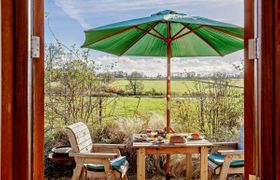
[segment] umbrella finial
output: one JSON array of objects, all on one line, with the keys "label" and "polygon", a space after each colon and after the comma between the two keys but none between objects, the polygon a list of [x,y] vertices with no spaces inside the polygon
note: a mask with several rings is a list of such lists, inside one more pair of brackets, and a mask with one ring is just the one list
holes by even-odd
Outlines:
[{"label": "umbrella finial", "polygon": [[178,14],[178,13],[172,10],[163,10],[165,11],[161,11],[151,15],[151,16],[155,16],[164,15],[162,16],[166,15],[173,14]]}]

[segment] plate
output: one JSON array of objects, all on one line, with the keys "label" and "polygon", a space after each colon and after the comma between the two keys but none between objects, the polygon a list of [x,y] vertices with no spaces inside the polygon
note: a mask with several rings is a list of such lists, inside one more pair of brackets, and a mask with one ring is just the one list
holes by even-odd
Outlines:
[{"label": "plate", "polygon": [[193,138],[190,136],[188,136],[187,139],[190,140],[202,140],[204,138],[201,136],[198,138]]}]

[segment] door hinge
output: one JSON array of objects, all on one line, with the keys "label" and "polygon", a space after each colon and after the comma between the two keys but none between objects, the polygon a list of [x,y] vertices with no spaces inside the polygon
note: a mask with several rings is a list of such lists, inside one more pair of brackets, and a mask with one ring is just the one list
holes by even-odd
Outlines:
[{"label": "door hinge", "polygon": [[259,59],[260,57],[260,45],[259,38],[255,38],[253,39],[249,39],[248,42],[248,59]]},{"label": "door hinge", "polygon": [[249,175],[249,180],[259,180],[259,178],[255,175]]},{"label": "door hinge", "polygon": [[40,37],[36,36],[32,36],[31,41],[31,58],[40,58]]}]

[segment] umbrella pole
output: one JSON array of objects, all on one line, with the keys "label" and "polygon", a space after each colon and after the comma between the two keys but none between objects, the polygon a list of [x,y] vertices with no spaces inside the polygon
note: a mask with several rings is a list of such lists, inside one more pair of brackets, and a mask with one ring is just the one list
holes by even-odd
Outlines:
[{"label": "umbrella pole", "polygon": [[[166,108],[166,127],[167,133],[170,133],[170,109],[171,91],[171,83],[170,85],[171,77],[171,59],[172,55],[171,42],[172,42],[171,35],[171,29],[170,22],[167,23],[168,28],[167,33],[168,33],[167,44],[167,84],[166,101],[167,101]],[[170,173],[170,154],[167,154],[166,158],[166,178],[169,179]]]}]

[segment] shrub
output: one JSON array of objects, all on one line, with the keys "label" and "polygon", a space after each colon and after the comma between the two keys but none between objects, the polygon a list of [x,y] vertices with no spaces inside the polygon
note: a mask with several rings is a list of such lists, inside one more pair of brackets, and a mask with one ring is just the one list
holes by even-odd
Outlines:
[{"label": "shrub", "polygon": [[215,78],[212,83],[207,84],[196,81],[195,88],[189,92],[189,97],[184,99],[177,100],[173,105],[172,112],[173,116],[173,123],[175,127],[178,131],[185,132],[197,132],[202,134],[210,140],[215,141],[229,141],[235,139],[237,134],[240,128],[240,124],[243,118],[243,96],[242,92],[238,89],[231,87],[228,82],[230,80],[219,78]]}]

